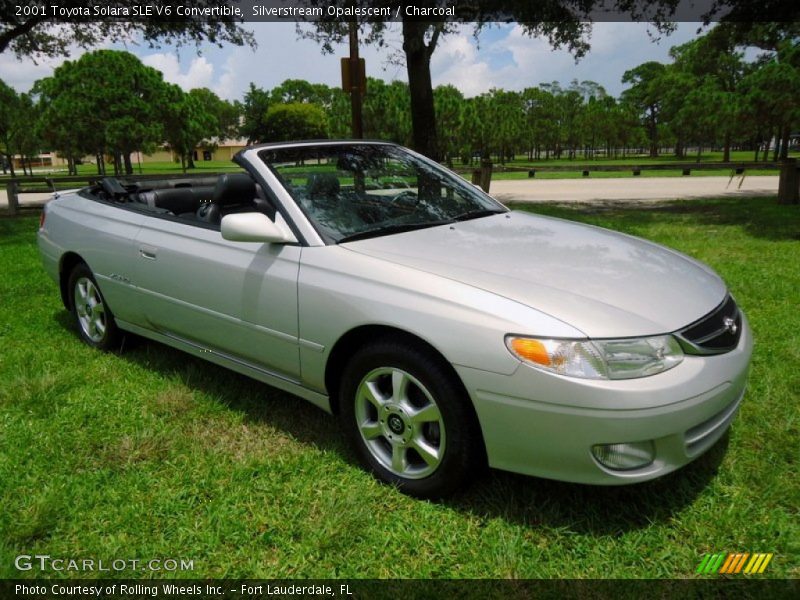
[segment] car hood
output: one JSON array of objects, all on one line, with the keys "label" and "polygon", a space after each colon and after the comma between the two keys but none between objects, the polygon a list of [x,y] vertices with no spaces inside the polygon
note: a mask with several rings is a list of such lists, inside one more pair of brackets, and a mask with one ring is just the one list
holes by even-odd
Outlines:
[{"label": "car hood", "polygon": [[452,224],[342,244],[346,249],[450,279],[506,297],[554,317],[580,330],[589,337],[623,337],[665,333],[677,330],[707,314],[722,302],[726,293],[725,284],[710,268],[680,253],[641,239],[604,229],[518,211]]}]

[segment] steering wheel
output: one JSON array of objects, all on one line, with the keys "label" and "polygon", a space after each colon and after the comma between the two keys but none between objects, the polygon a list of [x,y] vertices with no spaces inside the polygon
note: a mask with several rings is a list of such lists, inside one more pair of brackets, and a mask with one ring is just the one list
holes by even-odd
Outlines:
[{"label": "steering wheel", "polygon": [[398,205],[403,206],[410,207],[414,207],[418,204],[420,199],[416,192],[409,190],[405,190],[391,198],[391,202]]}]

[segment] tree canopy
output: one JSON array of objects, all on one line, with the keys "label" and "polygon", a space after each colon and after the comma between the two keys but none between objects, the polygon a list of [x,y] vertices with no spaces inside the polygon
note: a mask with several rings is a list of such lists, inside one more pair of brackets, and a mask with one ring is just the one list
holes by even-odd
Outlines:
[{"label": "tree canopy", "polygon": [[265,139],[260,141],[283,141],[294,140],[323,139],[328,137],[328,129],[327,118],[324,111],[318,105],[307,103],[290,103],[286,104],[274,104],[268,110],[264,119],[265,133]]},{"label": "tree canopy", "polygon": [[[226,43],[254,45],[254,39],[251,32],[243,30],[231,16],[223,16],[213,19],[122,18],[80,19],[58,19],[52,12],[52,7],[47,3],[29,5],[27,11],[20,10],[20,3],[10,0],[0,0],[0,53],[10,50],[18,56],[54,56],[66,54],[71,44],[87,48],[103,43],[129,40],[134,36],[139,36],[152,47],[164,42],[179,45],[204,41],[219,45]],[[102,3],[103,8],[120,14],[131,13],[133,7],[140,7],[144,4],[137,0],[107,0]],[[76,0],[68,3],[69,9],[86,9],[92,14],[98,3],[94,0]],[[200,8],[218,6],[214,0],[193,0],[193,6]]]}]

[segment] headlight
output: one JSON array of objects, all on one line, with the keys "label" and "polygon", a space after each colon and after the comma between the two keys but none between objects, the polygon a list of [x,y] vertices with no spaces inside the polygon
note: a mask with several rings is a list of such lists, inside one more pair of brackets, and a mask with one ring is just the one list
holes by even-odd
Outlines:
[{"label": "headlight", "polygon": [[674,336],[668,335],[639,338],[584,340],[545,339],[508,335],[506,339],[507,348],[517,357],[528,364],[540,369],[567,376],[592,379],[626,379],[650,376],[667,370],[679,364],[684,356],[681,348]]}]

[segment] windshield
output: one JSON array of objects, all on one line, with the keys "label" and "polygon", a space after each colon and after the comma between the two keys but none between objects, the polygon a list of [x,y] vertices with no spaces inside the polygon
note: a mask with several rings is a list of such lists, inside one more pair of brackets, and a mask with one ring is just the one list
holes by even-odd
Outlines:
[{"label": "windshield", "polygon": [[444,224],[506,211],[504,207],[458,176],[429,160],[418,158],[400,147],[388,145],[347,143],[331,145],[293,147],[264,150],[258,154],[276,175],[322,236],[330,242],[343,242]]}]

